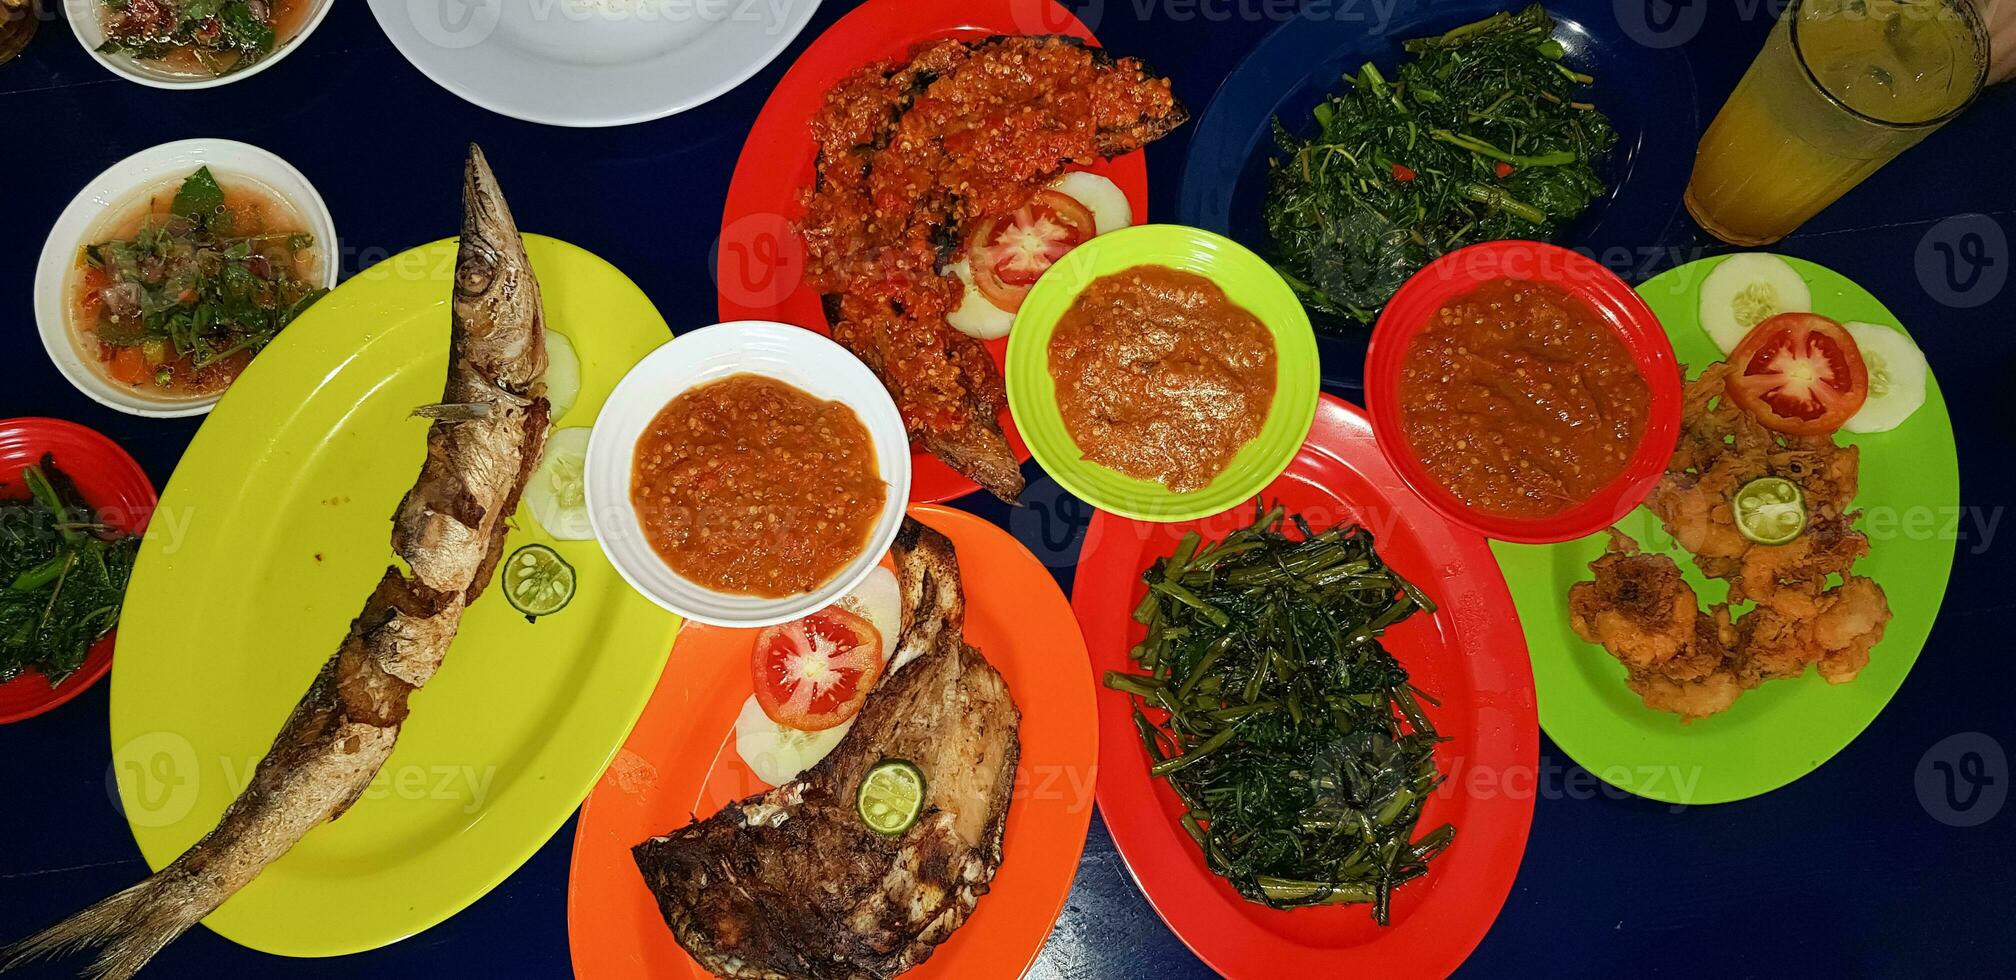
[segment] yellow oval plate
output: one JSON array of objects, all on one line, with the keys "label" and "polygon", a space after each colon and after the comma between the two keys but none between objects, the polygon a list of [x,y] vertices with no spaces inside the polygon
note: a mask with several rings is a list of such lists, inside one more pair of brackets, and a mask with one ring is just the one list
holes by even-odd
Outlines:
[{"label": "yellow oval plate", "polygon": [[[440,398],[446,370],[454,244],[450,239],[397,255],[341,285],[295,322],[253,362],[204,423],[169,482],[141,551],[119,630],[110,708],[114,763],[124,811],[148,863],[158,870],[211,829],[238,792],[389,563],[393,509],[419,473],[427,422],[408,413]],[[416,697],[396,750],[363,799],[338,820],[317,829],[204,922],[224,937],[257,950],[292,956],[340,955],[383,946],[428,928],[470,904],[516,869],[574,812],[641,713],[667,658],[679,621],[628,588],[591,541],[553,542],[522,509],[505,552],[535,541],[552,545],[578,571],[578,592],[567,608],[530,623],[494,587],[470,608],[442,669]],[[570,337],[582,361],[582,393],[557,426],[588,425],[626,369],[670,336],[662,316],[622,273],[588,252],[559,241],[527,236],[550,327]]]}]

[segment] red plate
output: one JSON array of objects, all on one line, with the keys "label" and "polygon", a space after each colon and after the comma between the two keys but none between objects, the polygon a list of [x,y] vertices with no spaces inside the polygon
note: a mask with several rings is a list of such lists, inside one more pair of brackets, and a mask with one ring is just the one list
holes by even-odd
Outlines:
[{"label": "red plate", "polygon": [[[19,481],[19,472],[46,453],[53,454],[56,465],[72,478],[84,498],[108,523],[135,534],[143,533],[157,503],[156,491],[139,465],[118,445],[96,431],[71,422],[50,418],[28,417],[0,421],[0,495],[13,499],[26,495]],[[39,715],[72,699],[109,672],[117,631],[95,643],[82,666],[53,689],[43,676],[31,671],[0,687],[0,725]]]},{"label": "red plate", "polygon": [[[1233,980],[1295,976],[1443,976],[1456,969],[1489,929],[1512,885],[1527,839],[1536,787],[1538,733],[1532,675],[1516,613],[1486,540],[1447,521],[1409,490],[1375,448],[1371,426],[1362,411],[1326,394],[1304,449],[1262,496],[1304,516],[1314,526],[1358,522],[1375,532],[1379,553],[1438,603],[1438,613],[1412,617],[1387,633],[1386,643],[1419,687],[1442,702],[1427,711],[1447,740],[1435,752],[1446,782],[1424,808],[1423,829],[1450,822],[1458,829],[1452,846],[1432,862],[1428,875],[1395,891],[1389,927],[1375,926],[1366,905],[1279,911],[1245,901],[1225,880],[1208,871],[1196,846],[1176,822],[1183,809],[1164,782],[1151,778],[1126,695],[1102,688],[1098,695],[1101,750],[1098,804],[1114,839],[1146,896],[1172,930],[1207,964]],[[1141,523],[1099,512],[1087,531],[1073,603],[1100,678],[1109,670],[1133,670],[1127,651],[1145,632],[1130,616],[1145,590],[1140,575],[1191,530],[1214,539],[1251,522],[1251,502],[1214,517],[1177,525]]]},{"label": "red plate", "polygon": [[[1002,866],[970,920],[905,979],[977,980],[1019,977],[1042,950],[1071,887],[1089,824],[1098,755],[1093,683],[1078,626],[1051,573],[1010,534],[973,515],[943,507],[919,506],[909,514],[952,539],[967,593],[966,637],[1004,677],[1022,714],[1020,760],[1006,826]],[[575,976],[581,980],[711,980],[673,938],[629,853],[632,846],[768,787],[751,773],[734,750],[734,720],[753,687],[748,663],[755,631],[688,625],[682,629],[663,677],[635,729],[581,809],[568,884],[568,928]]]},{"label": "red plate", "polygon": [[[716,259],[719,312],[722,321],[753,319],[789,323],[831,333],[818,294],[803,281],[804,246],[792,223],[804,213],[798,194],[814,179],[815,149],[808,124],[829,91],[841,79],[867,63],[904,56],[922,42],[947,38],[975,38],[993,35],[1066,34],[1097,43],[1086,26],[1051,0],[963,0],[957,3],[910,0],[871,0],[842,18],[813,42],[782,78],[759,115],[745,143],[727,195]],[[918,450],[913,457],[912,502],[947,501],[978,489],[977,485],[929,454]],[[1087,168],[1114,181],[1127,196],[1138,224],[1146,214],[1148,199],[1145,160],[1139,151]],[[1005,408],[998,417],[1018,461],[1031,457]],[[986,343],[998,367],[1005,359],[1006,339]]]}]

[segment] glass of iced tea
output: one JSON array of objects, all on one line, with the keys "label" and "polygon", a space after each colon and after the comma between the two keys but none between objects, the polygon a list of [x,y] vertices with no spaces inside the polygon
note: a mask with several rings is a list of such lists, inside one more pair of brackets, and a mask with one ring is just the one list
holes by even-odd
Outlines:
[{"label": "glass of iced tea", "polygon": [[1702,228],[1730,244],[1760,245],[1781,239],[1897,155],[1961,112],[1981,90],[1989,67],[1989,37],[1971,0],[1792,0],[1760,52],[1701,140],[1684,201]]}]

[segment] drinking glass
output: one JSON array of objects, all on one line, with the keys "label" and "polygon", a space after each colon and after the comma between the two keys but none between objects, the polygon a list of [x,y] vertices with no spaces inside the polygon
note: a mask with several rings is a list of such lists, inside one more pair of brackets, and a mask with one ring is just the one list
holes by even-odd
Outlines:
[{"label": "drinking glass", "polygon": [[1685,197],[1687,210],[1704,229],[1730,244],[1759,245],[1779,240],[1896,156],[1964,110],[1984,84],[1989,64],[1989,39],[1972,0],[1792,0],[1743,78],[1702,137]]}]

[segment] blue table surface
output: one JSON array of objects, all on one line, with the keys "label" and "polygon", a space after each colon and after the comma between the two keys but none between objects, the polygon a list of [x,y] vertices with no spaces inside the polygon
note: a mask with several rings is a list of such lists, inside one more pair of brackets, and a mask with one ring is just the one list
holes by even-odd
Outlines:
[{"label": "blue table surface", "polygon": [[[2007,975],[2016,947],[2007,912],[2016,873],[2016,816],[1997,816],[2006,794],[2016,663],[2006,652],[2016,549],[1991,534],[2016,493],[2016,290],[2008,287],[2007,230],[2016,220],[2016,90],[1991,90],[1973,110],[1879,173],[1778,247],[1858,279],[1897,313],[1927,351],[1955,420],[1967,517],[1943,614],[1918,665],[1889,708],[1839,756],[1802,780],[1761,798],[1720,806],[1676,809],[1604,788],[1546,741],[1530,845],[1502,915],[1461,970],[1466,976]],[[360,0],[342,0],[302,50],[254,81],[199,93],[162,93],[117,80],[92,63],[61,22],[50,22],[19,61],[0,68],[0,304],[13,346],[0,363],[0,416],[51,415],[90,424],[122,443],[162,485],[199,421],[139,419],[96,406],[64,382],[34,340],[31,273],[48,227],[82,183],[120,157],[160,142],[200,135],[240,139],[270,148],[302,169],[323,193],[343,233],[344,273],[457,228],[456,177],[464,143],[483,143],[525,228],[589,247],[631,275],[678,330],[716,319],[710,256],[731,171],[746,131],[784,67],[851,4],[830,0],[784,56],[728,95],[671,119],[621,129],[569,130],[519,122],[470,106],[428,81],[389,46]],[[135,881],[147,872],[111,794],[104,682],[63,708],[0,729],[0,941],[10,940]],[[468,909],[429,931],[381,950],[328,960],[292,960],[251,952],[198,928],[156,959],[152,976],[563,976],[569,973],[565,904],[572,822],[511,877]],[[1033,978],[1201,977],[1212,975],[1153,914],[1096,817],[1072,893]],[[1147,59],[1198,111],[1244,52],[1278,21],[1280,5],[1247,0],[1078,0],[1108,47]],[[1761,42],[1773,4],[1685,0],[1704,19],[1690,44],[1702,120],[1712,116]],[[1068,581],[1082,507],[1032,468],[1034,506],[1016,513],[980,496],[959,502],[1018,533]],[[1150,149],[1151,217],[1168,214],[1189,128]],[[1653,268],[1715,250],[1683,222],[1670,241],[1650,242]],[[1979,267],[1948,268],[1944,257],[1972,230]],[[1619,15],[1642,16],[1641,1],[1668,16],[1667,0],[1618,0]],[[75,965],[26,969],[21,976],[67,976]],[[1945,782],[1952,770],[1984,780]]]}]

